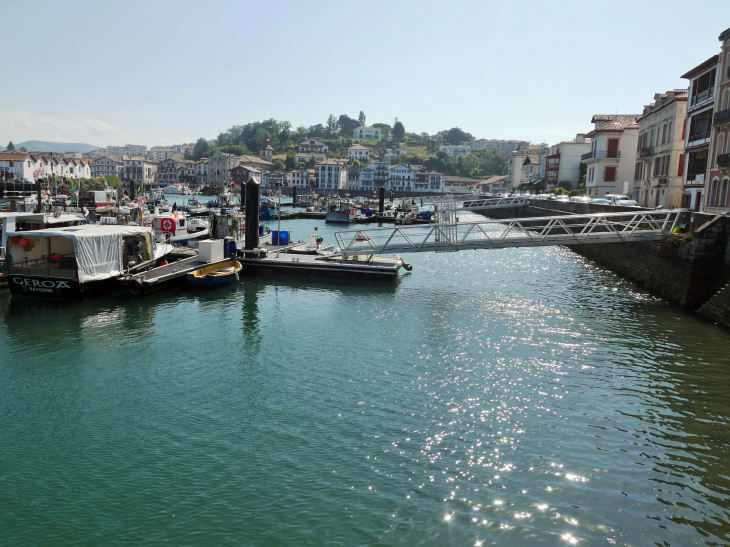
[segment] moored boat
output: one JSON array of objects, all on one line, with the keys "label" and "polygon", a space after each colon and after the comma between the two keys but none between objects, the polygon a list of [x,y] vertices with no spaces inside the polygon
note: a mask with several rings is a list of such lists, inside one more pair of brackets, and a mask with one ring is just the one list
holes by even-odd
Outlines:
[{"label": "moored boat", "polygon": [[235,260],[230,260],[225,262],[211,265],[187,274],[187,280],[191,285],[201,287],[210,287],[217,286],[238,281],[240,272],[242,268],[241,264]]}]

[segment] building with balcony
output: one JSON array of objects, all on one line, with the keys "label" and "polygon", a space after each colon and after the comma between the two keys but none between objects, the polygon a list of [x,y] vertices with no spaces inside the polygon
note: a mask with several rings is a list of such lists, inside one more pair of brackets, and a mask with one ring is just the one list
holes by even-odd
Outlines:
[{"label": "building with balcony", "polygon": [[370,150],[366,147],[359,144],[355,144],[347,149],[347,159],[356,159],[361,162],[365,162],[369,161],[369,154]]},{"label": "building with balcony", "polygon": [[288,173],[288,183],[289,187],[298,188],[309,188],[311,180],[312,182],[314,178],[314,171],[306,169],[298,169],[292,171]]},{"label": "building with balcony", "polygon": [[687,90],[677,89],[654,95],[654,102],[645,106],[642,116],[638,119],[639,129],[639,136],[637,149],[638,155],[634,168],[634,182],[633,195],[638,204],[645,207],[653,207],[662,206],[672,208],[683,206],[684,193],[683,186],[684,164],[685,160],[683,132],[688,96]]},{"label": "building with balcony", "polygon": [[584,154],[589,152],[591,148],[591,139],[586,139],[585,134],[578,133],[573,141],[565,141],[551,146],[545,156],[544,176],[545,180],[545,189],[548,190],[564,181],[570,182],[572,189],[577,189],[580,181],[580,169],[581,159]]},{"label": "building with balcony", "polygon": [[374,186],[376,189],[381,187],[385,187],[389,178],[389,174],[390,164],[388,161],[377,161],[369,163],[368,167],[374,170]]},{"label": "building with balcony", "polygon": [[681,77],[690,80],[684,136],[685,136],[685,157],[684,192],[683,205],[698,211],[702,208],[705,194],[705,178],[707,173],[712,120],[714,109],[714,97],[717,67],[719,56],[715,55],[686,73]]},{"label": "building with balcony", "polygon": [[361,126],[353,130],[353,138],[370,139],[374,139],[379,140],[383,138],[380,128],[373,127],[367,126]]},{"label": "building with balcony", "polygon": [[443,174],[436,172],[429,172],[429,191],[443,192]]},{"label": "building with balcony", "polygon": [[124,164],[121,173],[122,182],[129,182],[133,181],[138,184],[151,184],[155,182],[158,168],[158,164],[141,156],[132,156],[128,159],[123,160]]},{"label": "building with balcony", "polygon": [[210,156],[207,163],[208,179],[208,185],[220,188],[227,184],[229,180],[231,170],[241,164],[240,158],[232,154],[224,153],[219,150],[215,150]]},{"label": "building with balcony", "polygon": [[326,154],[328,151],[328,146],[315,138],[311,138],[301,142],[298,147],[298,152],[313,152],[321,154]]},{"label": "building with balcony", "polygon": [[345,184],[344,173],[342,166],[339,162],[331,160],[326,160],[326,161],[319,163],[315,166],[315,175],[317,187],[321,189],[327,189],[331,190],[344,188]]},{"label": "building with balcony", "polygon": [[582,162],[586,163],[586,195],[594,198],[603,197],[607,194],[615,193],[633,195],[633,186],[636,152],[639,128],[637,121],[641,115],[594,115],[591,121],[595,128],[584,136],[591,139],[591,150],[581,156]]},{"label": "building with balcony", "polygon": [[169,158],[158,163],[157,180],[159,183],[170,184],[182,181],[188,181],[195,178],[195,162],[192,160],[188,160],[177,158]]},{"label": "building with balcony", "polygon": [[389,170],[388,188],[397,191],[412,191],[414,188],[415,172],[411,166],[403,164],[397,164],[392,166]]},{"label": "building with balcony", "polygon": [[375,172],[373,168],[367,167],[368,168],[361,169],[359,173],[359,188],[362,190],[374,190],[374,182]]},{"label": "building with balcony", "polygon": [[730,211],[730,65],[730,29],[726,29],[719,37],[721,44],[721,52],[718,60],[714,109],[709,156],[709,171],[707,179],[709,184],[705,202],[705,211],[712,213],[721,213]]},{"label": "building with balcony", "polygon": [[468,154],[472,151],[469,145],[441,145],[438,150],[444,152],[453,157],[455,157],[461,154]]},{"label": "building with balcony", "polygon": [[347,189],[351,189],[355,190],[360,188],[360,169],[354,166],[345,169],[346,187]]},{"label": "building with balcony", "polygon": [[107,175],[110,175],[119,177],[123,167],[123,161],[117,158],[109,156],[101,156],[94,160],[92,168],[92,177],[103,177]]},{"label": "building with balcony", "polygon": [[425,191],[429,190],[429,172],[424,165],[413,165],[409,166],[414,170],[414,178],[413,187],[415,191],[421,190]]},{"label": "building with balcony", "polygon": [[510,192],[515,190],[522,184],[533,184],[543,180],[545,172],[544,170],[546,159],[550,149],[544,145],[529,145],[512,152],[512,156],[507,162],[507,181]]},{"label": "building with balcony", "polygon": [[314,160],[315,162],[319,161],[323,161],[327,159],[327,155],[323,153],[309,152],[298,152],[295,156],[295,160],[299,163],[305,163]]}]

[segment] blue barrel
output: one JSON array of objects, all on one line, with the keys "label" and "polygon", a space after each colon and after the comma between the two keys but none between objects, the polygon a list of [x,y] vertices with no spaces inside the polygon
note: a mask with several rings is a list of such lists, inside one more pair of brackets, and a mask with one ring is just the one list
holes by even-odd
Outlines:
[{"label": "blue barrel", "polygon": [[233,239],[229,241],[225,241],[224,243],[225,247],[225,257],[227,258],[233,256],[235,256],[236,252],[236,243]]},{"label": "blue barrel", "polygon": [[365,212],[365,216],[367,217],[371,217],[373,214],[373,210],[371,209],[366,209]]},{"label": "blue barrel", "polygon": [[264,227],[263,225],[259,225],[259,235],[262,236],[264,235]]},{"label": "blue barrel", "polygon": [[284,246],[289,244],[289,231],[272,231],[272,245],[280,245]]}]

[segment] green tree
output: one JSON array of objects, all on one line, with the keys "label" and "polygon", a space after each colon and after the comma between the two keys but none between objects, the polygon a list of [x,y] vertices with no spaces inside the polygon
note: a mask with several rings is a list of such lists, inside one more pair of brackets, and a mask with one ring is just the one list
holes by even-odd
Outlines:
[{"label": "green tree", "polygon": [[294,154],[293,153],[289,153],[286,157],[285,164],[285,168],[288,170],[292,170],[297,168],[297,162]]},{"label": "green tree", "polygon": [[399,142],[403,140],[405,136],[405,129],[402,123],[396,119],[393,127],[392,134],[396,142]]},{"label": "green tree", "polygon": [[388,137],[392,131],[392,127],[390,125],[382,123],[376,123],[372,126],[381,129],[381,133],[384,139]]},{"label": "green tree", "polygon": [[21,147],[19,150],[22,152],[26,152],[28,151],[26,147]]},{"label": "green tree", "polygon": [[356,167],[356,168],[360,169],[361,165],[359,161],[359,160],[356,159],[352,161],[352,166]]},{"label": "green tree", "polygon": [[365,126],[366,122],[366,117],[363,111],[360,111],[358,118],[358,122],[360,126]]},{"label": "green tree", "polygon": [[464,131],[457,127],[454,127],[448,130],[440,132],[438,133],[443,135],[444,139],[447,144],[458,145],[464,142],[470,141],[474,140],[474,136],[471,134]]},{"label": "green tree", "polygon": [[343,136],[347,137],[351,137],[355,129],[361,125],[358,120],[353,119],[348,116],[343,114],[339,116],[338,123],[339,132]]},{"label": "green tree", "polygon": [[272,161],[275,170],[284,170],[285,168],[285,164],[281,159],[277,158],[276,158]]},{"label": "green tree", "polygon": [[109,186],[114,187],[120,187],[122,184],[121,180],[117,177],[113,175],[105,175],[104,178]]},{"label": "green tree", "polygon": [[303,126],[299,126],[296,130],[297,138],[299,142],[303,141],[307,136],[307,128]]},{"label": "green tree", "polygon": [[12,150],[16,150],[14,145],[12,141],[9,141],[8,145],[6,146],[6,150],[10,151]]},{"label": "green tree", "polygon": [[310,126],[307,131],[307,136],[309,137],[320,138],[325,136],[326,128],[321,124],[315,124],[317,125]]},{"label": "green tree", "polygon": [[192,159],[196,161],[200,160],[203,157],[209,156],[209,150],[210,146],[207,140],[201,137],[197,140],[192,153]]},{"label": "green tree", "polygon": [[337,118],[332,114],[330,114],[327,120],[326,133],[327,137],[332,138],[336,136],[338,132],[338,125]]}]

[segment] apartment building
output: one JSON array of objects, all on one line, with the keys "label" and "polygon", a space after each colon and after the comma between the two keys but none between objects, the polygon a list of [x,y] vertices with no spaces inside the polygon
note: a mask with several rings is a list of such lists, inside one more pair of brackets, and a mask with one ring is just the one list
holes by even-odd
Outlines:
[{"label": "apartment building", "polygon": [[94,160],[91,169],[92,177],[102,177],[110,175],[119,177],[123,167],[123,161],[117,158],[109,156],[101,156]]},{"label": "apartment building", "polygon": [[395,164],[389,170],[388,189],[399,191],[414,191],[415,171],[411,166],[403,164]]},{"label": "apartment building", "polygon": [[681,76],[690,81],[684,134],[685,142],[685,164],[683,184],[684,188],[683,206],[699,211],[704,206],[705,190],[705,178],[707,173],[712,122],[714,106],[715,83],[719,56],[715,55]]},{"label": "apartment building", "polygon": [[710,166],[708,175],[709,187],[706,202],[706,211],[712,213],[724,213],[730,211],[730,66],[730,29],[726,29],[719,37],[721,44],[721,52],[718,59],[714,110],[710,148]]},{"label": "apartment building", "polygon": [[379,140],[384,138],[381,132],[380,128],[373,127],[367,126],[362,126],[353,130],[353,138],[370,139],[375,139]]},{"label": "apartment building", "polygon": [[326,154],[328,151],[328,146],[319,140],[317,139],[311,138],[304,141],[302,141],[298,146],[297,152],[314,152],[320,154]]},{"label": "apartment building", "polygon": [[347,149],[347,159],[356,159],[361,162],[365,162],[369,161],[369,148],[366,147],[359,144],[355,144]]},{"label": "apartment building", "polygon": [[603,197],[609,193],[633,195],[633,184],[634,174],[639,127],[637,121],[641,115],[594,115],[591,121],[594,125],[594,129],[585,136],[591,139],[591,150],[582,156],[582,161],[587,165],[586,184],[586,194],[594,198]]},{"label": "apartment building", "polygon": [[134,181],[135,183],[150,184],[154,183],[156,180],[158,164],[141,156],[133,156],[123,161],[124,163],[121,175],[122,182],[127,182]]},{"label": "apartment building", "polygon": [[341,189],[345,187],[345,173],[340,163],[333,160],[326,160],[325,162],[319,163],[315,166],[315,177],[318,188],[325,189]]},{"label": "apartment building", "polygon": [[670,208],[682,207],[684,192],[683,185],[684,165],[685,161],[683,132],[686,115],[688,91],[679,89],[655,94],[653,103],[645,106],[642,116],[638,119],[639,133],[637,148],[637,159],[634,170],[634,198],[641,206],[648,207],[664,206]]},{"label": "apartment building", "polygon": [[[561,142],[555,145],[551,146],[545,156],[545,167],[544,171],[545,189],[549,190],[564,181],[570,182],[572,189],[577,189],[580,181],[580,169],[581,159],[584,154],[590,151],[591,141],[585,137],[585,134],[579,133],[574,140]],[[490,188],[494,185],[490,182]]]},{"label": "apartment building", "polygon": [[441,145],[438,150],[444,152],[453,157],[455,157],[461,154],[468,154],[472,151],[469,145]]}]

